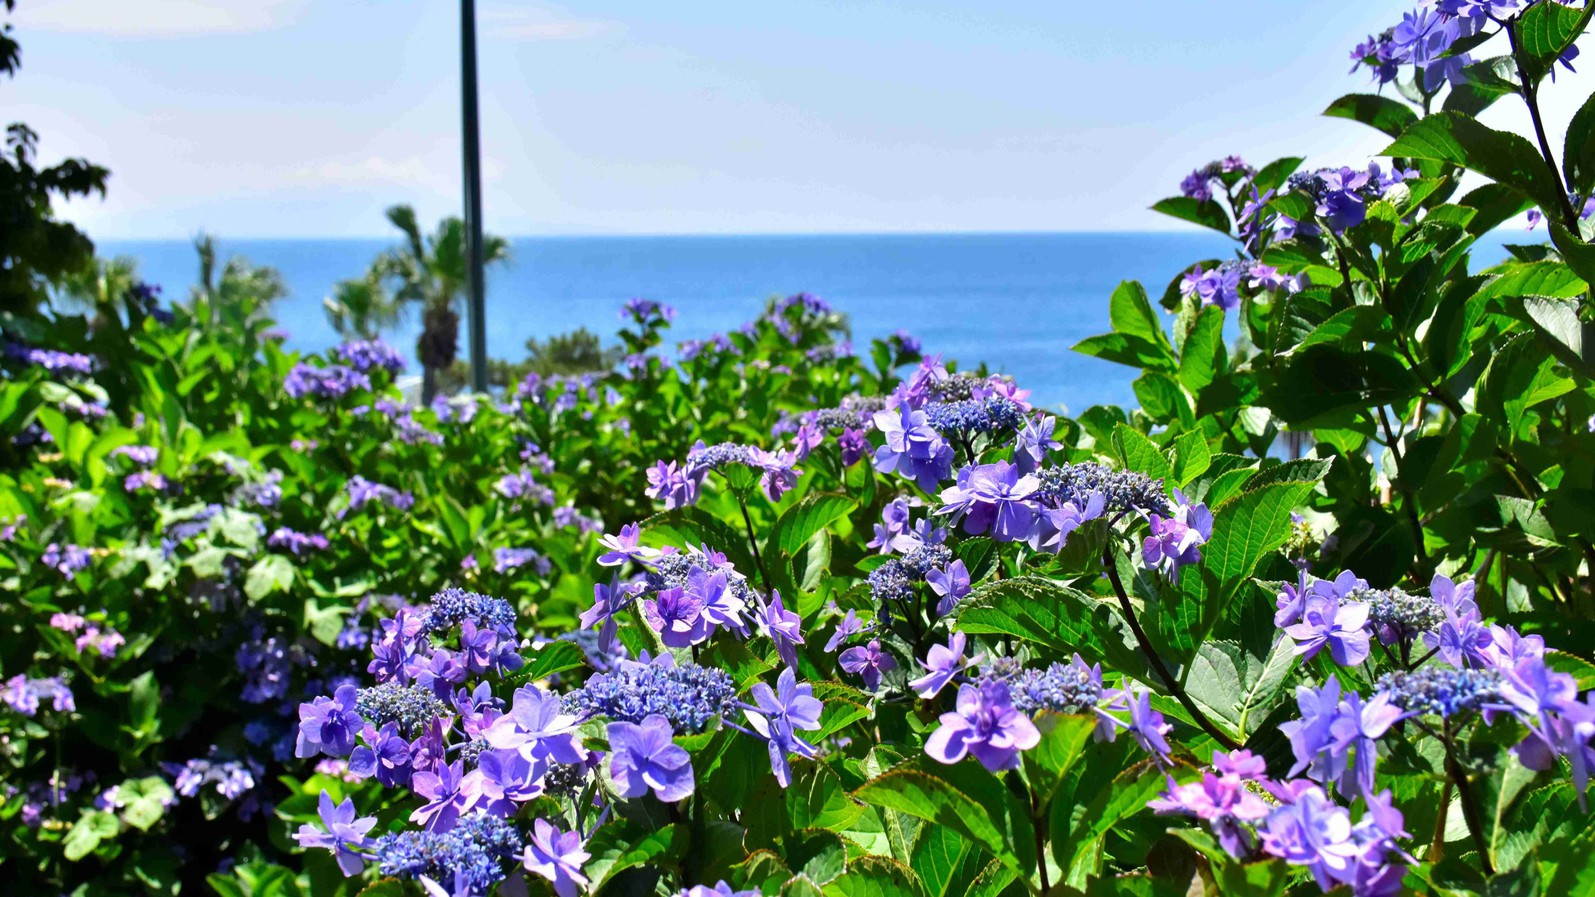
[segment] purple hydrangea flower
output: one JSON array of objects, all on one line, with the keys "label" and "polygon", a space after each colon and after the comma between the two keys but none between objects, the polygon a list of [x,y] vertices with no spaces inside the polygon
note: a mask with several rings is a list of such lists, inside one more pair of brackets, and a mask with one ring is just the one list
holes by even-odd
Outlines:
[{"label": "purple hydrangea flower", "polygon": [[1264,850],[1292,864],[1308,868],[1321,889],[1328,891],[1338,882],[1348,882],[1354,877],[1358,861],[1363,852],[1355,841],[1348,811],[1331,803],[1322,790],[1309,785],[1296,791],[1292,800],[1269,815],[1259,832]]},{"label": "purple hydrangea flower", "polygon": [[941,497],[943,505],[936,513],[961,517],[965,532],[978,535],[990,531],[994,539],[1001,542],[1028,541],[1035,527],[1038,507],[1032,498],[1041,483],[1034,475],[1021,475],[1018,467],[1002,460],[993,464],[973,466],[960,471],[955,485],[943,491]]},{"label": "purple hydrangea flower", "polygon": [[955,560],[944,569],[933,569],[927,572],[925,578],[927,585],[939,598],[936,608],[937,615],[947,615],[957,603],[972,592],[969,571],[962,560]]},{"label": "purple hydrangea flower", "polygon": [[607,736],[610,743],[610,773],[617,786],[617,794],[627,798],[638,798],[652,791],[662,802],[673,803],[689,796],[694,792],[694,774],[687,751],[674,743],[672,726],[664,716],[651,715],[638,724],[612,721],[607,727]]},{"label": "purple hydrangea flower", "polygon": [[1309,660],[1327,645],[1335,662],[1342,666],[1354,666],[1361,663],[1369,656],[1371,648],[1370,636],[1366,629],[1369,612],[1368,604],[1361,602],[1342,603],[1334,595],[1314,594],[1306,600],[1301,622],[1285,627],[1284,632],[1295,641],[1294,654]]},{"label": "purple hydrangea flower", "polygon": [[364,721],[356,709],[358,690],[354,685],[342,685],[336,691],[334,697],[317,696],[312,702],[299,704],[300,723],[295,744],[295,757],[306,758],[322,754],[334,757],[347,757],[354,748],[356,734],[361,731]]},{"label": "purple hydrangea flower", "polygon": [[524,685],[515,692],[510,711],[487,728],[483,734],[484,739],[495,749],[514,749],[530,760],[544,760],[554,763],[576,763],[586,759],[587,753],[581,746],[578,733],[579,719],[564,711],[561,698],[534,685]]},{"label": "purple hydrangea flower", "polygon": [[1171,580],[1177,579],[1180,566],[1199,562],[1201,558],[1200,548],[1212,537],[1213,515],[1205,504],[1189,502],[1183,493],[1176,489],[1175,496],[1177,504],[1168,518],[1154,513],[1150,515],[1151,533],[1143,542],[1143,557],[1147,566],[1161,570]]},{"label": "purple hydrangea flower", "polygon": [[882,674],[898,668],[897,661],[890,654],[883,651],[879,640],[871,640],[867,645],[853,647],[843,651],[839,658],[839,665],[847,672],[862,676],[866,690],[873,692],[878,689]]},{"label": "purple hydrangea flower", "polygon": [[895,410],[885,410],[875,413],[872,420],[885,437],[885,443],[875,451],[874,465],[880,472],[895,472],[914,481],[926,492],[932,491],[951,474],[954,450],[927,421],[924,411],[911,409],[907,404]]},{"label": "purple hydrangea flower", "polygon": [[319,813],[324,829],[305,823],[293,837],[304,848],[323,848],[332,850],[345,877],[359,874],[363,869],[367,851],[374,846],[374,841],[366,835],[377,823],[376,817],[358,818],[352,798],[347,798],[340,804],[334,805],[331,795],[324,790],[319,797]]},{"label": "purple hydrangea flower", "polygon": [[813,686],[807,683],[799,684],[792,668],[788,667],[781,672],[775,690],[760,681],[749,691],[754,703],[742,705],[744,713],[755,733],[766,741],[774,775],[784,789],[792,783],[788,753],[811,759],[818,755],[818,749],[797,735],[797,731],[819,730],[823,704],[813,696]]},{"label": "purple hydrangea flower", "polygon": [[641,530],[637,523],[623,525],[619,535],[603,535],[600,540],[600,546],[607,550],[597,559],[600,566],[619,566],[628,561],[644,563],[659,555],[660,550],[639,545]]},{"label": "purple hydrangea flower", "polygon": [[934,698],[962,669],[966,663],[964,656],[967,638],[963,632],[953,632],[947,645],[934,645],[929,649],[926,659],[920,663],[928,671],[925,675],[908,683],[919,697],[928,700]]},{"label": "purple hydrangea flower", "polygon": [[805,643],[801,631],[801,617],[797,612],[785,610],[779,591],[772,593],[772,599],[768,605],[761,608],[759,619],[760,628],[775,644],[779,656],[788,667],[797,668],[797,659],[796,647]]},{"label": "purple hydrangea flower", "polygon": [[650,628],[659,634],[661,641],[666,647],[683,648],[705,641],[710,636],[710,623],[704,616],[704,603],[701,596],[682,587],[659,590],[652,599],[643,599],[642,606],[644,618]]},{"label": "purple hydrangea flower", "polygon": [[851,637],[864,631],[866,627],[865,623],[859,618],[855,610],[849,609],[838,623],[835,630],[825,646],[825,652],[834,652]]},{"label": "purple hydrangea flower", "polygon": [[1028,717],[1013,708],[1007,685],[1001,681],[989,680],[976,685],[967,684],[960,687],[955,712],[941,714],[939,728],[930,736],[925,746],[926,754],[944,764],[955,764],[967,754],[972,754],[990,771],[1018,768],[1020,751],[1034,747],[1040,740],[1040,733]]},{"label": "purple hydrangea flower", "polygon": [[576,897],[590,882],[582,873],[582,867],[591,857],[585,849],[586,843],[579,831],[564,832],[543,819],[537,819],[523,857],[523,865],[526,870],[550,881],[558,897]]}]

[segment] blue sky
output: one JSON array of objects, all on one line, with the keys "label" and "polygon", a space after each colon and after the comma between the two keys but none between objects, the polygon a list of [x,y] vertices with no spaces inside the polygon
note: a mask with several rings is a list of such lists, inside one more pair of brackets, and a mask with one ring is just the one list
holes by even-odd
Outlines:
[{"label": "blue sky", "polygon": [[[1364,74],[1348,75],[1347,51],[1358,39],[1398,19],[1404,6],[1384,0],[1141,0],[1134,2],[867,0],[661,3],[602,0],[564,6],[506,0],[479,0],[487,227],[502,234],[868,232],[880,231],[1149,230],[1181,226],[1145,209],[1192,167],[1235,151],[1256,162],[1295,153],[1321,164],[1361,164],[1386,141],[1361,126],[1316,115],[1335,96],[1367,88]],[[15,19],[25,58],[20,78],[3,86],[6,120],[25,119],[41,133],[45,156],[83,155],[113,169],[110,197],[70,206],[67,214],[103,238],[187,237],[202,228],[227,237],[385,235],[384,207],[410,201],[427,220],[459,209],[457,3],[439,0],[20,0]],[[1579,75],[1551,90],[1549,117],[1557,138],[1593,79]],[[1514,107],[1491,114],[1497,127],[1518,127],[1525,118]]]}]

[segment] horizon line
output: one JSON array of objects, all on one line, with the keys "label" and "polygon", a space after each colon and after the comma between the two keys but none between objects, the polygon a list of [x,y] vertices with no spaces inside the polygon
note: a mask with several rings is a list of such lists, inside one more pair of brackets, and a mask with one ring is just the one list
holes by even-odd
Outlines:
[{"label": "horizon line", "polygon": [[[638,232],[524,233],[503,235],[505,239],[703,239],[872,237],[909,237],[1040,236],[1107,236],[1182,235],[1223,237],[1217,232],[1199,228],[1171,228],[1167,229],[1077,230],[1070,229],[956,230],[898,230],[774,231]],[[399,239],[393,233],[341,235],[285,235],[277,234],[233,236],[199,230],[189,235],[147,236],[90,236],[91,241],[125,243],[191,241],[206,234],[220,241],[283,242],[316,241],[370,241]]]}]

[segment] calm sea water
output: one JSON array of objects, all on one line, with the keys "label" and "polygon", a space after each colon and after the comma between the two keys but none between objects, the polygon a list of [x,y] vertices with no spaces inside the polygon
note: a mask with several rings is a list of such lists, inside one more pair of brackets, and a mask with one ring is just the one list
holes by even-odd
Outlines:
[{"label": "calm sea water", "polygon": [[[640,296],[671,304],[680,312],[673,329],[677,339],[700,338],[735,328],[761,310],[766,298],[803,291],[814,292],[850,316],[857,346],[902,327],[921,338],[926,350],[970,366],[981,360],[1033,390],[1033,402],[1078,411],[1094,404],[1131,402],[1133,370],[1070,352],[1077,340],[1108,330],[1108,298],[1120,280],[1140,279],[1155,299],[1174,276],[1197,259],[1224,256],[1229,245],[1221,236],[1203,234],[1066,234],[516,238],[510,264],[490,274],[487,293],[489,354],[497,357],[521,359],[525,340],[584,327],[607,337],[618,328],[617,309],[628,298]],[[337,280],[358,276],[389,240],[221,240],[220,251],[279,269],[292,292],[276,313],[294,348],[317,351],[338,342],[323,313],[322,300]],[[145,279],[161,285],[169,298],[184,297],[197,276],[197,256],[187,241],[101,242],[101,254],[134,256]],[[387,339],[412,352],[417,321]],[[1501,254],[1493,245],[1475,265]]]}]

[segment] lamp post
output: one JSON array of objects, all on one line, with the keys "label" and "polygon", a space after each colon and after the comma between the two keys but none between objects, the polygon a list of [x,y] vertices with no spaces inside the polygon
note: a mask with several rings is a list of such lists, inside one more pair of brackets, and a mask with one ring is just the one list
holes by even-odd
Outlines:
[{"label": "lamp post", "polygon": [[484,257],[482,230],[479,121],[477,87],[475,0],[461,0],[461,70],[464,218],[470,366],[472,389],[484,394],[488,389],[485,312]]}]

